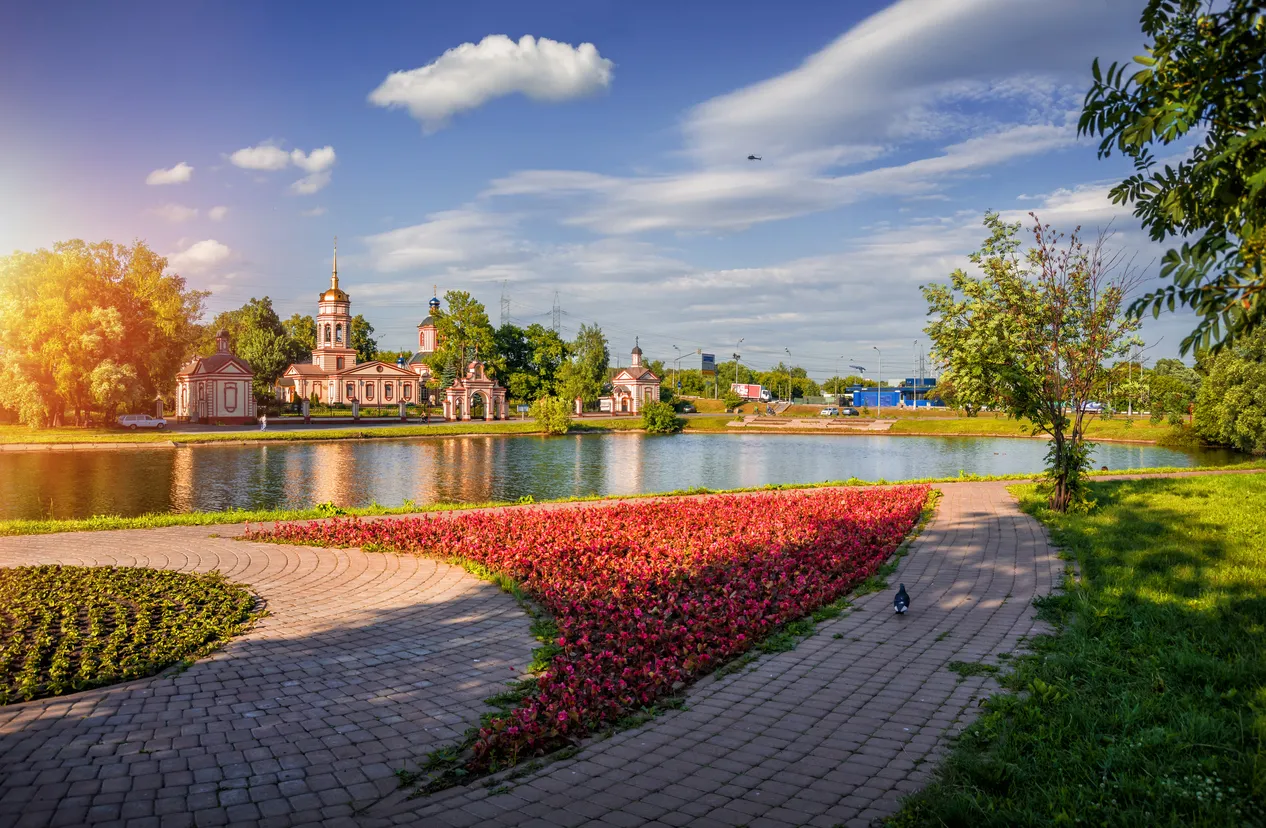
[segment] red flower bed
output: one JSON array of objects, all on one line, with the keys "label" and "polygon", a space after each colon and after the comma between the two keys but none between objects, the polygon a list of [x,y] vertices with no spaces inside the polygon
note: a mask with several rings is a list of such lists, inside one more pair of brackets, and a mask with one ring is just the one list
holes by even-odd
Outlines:
[{"label": "red flower bed", "polygon": [[631,711],[650,704],[743,652],[778,627],[837,599],[878,569],[916,522],[929,490],[925,485],[884,489],[850,489],[744,495],[556,509],[515,509],[448,516],[362,521],[354,519],[283,525],[250,535],[254,539],[343,547],[374,545],[404,552],[468,559],[510,577],[556,619],[561,651],[539,677],[537,694],[481,729],[474,746],[473,771],[505,766],[612,723]]}]

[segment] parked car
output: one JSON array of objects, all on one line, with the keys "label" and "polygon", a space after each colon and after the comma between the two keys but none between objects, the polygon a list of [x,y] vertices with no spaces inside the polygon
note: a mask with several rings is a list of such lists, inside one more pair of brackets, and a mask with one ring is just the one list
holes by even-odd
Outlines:
[{"label": "parked car", "polygon": [[855,417],[860,416],[860,412],[857,409],[849,407],[841,409],[840,415],[846,417]]},{"label": "parked car", "polygon": [[160,430],[164,429],[167,424],[165,419],[161,418],[156,418],[147,414],[124,414],[117,417],[117,421],[120,426],[134,431],[140,428],[154,428]]},{"label": "parked car", "polygon": [[1082,410],[1089,413],[1100,413],[1105,409],[1102,403],[1091,401],[1087,401],[1082,405]]},{"label": "parked car", "polygon": [[837,416],[840,414],[840,410],[837,407],[831,406],[823,408],[820,412],[820,416]]},{"label": "parked car", "polygon": [[680,413],[684,413],[688,414],[692,413],[696,413],[696,408],[690,403],[686,402],[681,404]]}]

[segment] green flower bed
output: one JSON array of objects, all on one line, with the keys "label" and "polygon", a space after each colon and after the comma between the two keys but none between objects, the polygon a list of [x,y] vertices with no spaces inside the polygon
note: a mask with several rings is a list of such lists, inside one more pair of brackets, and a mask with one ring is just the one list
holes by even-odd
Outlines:
[{"label": "green flower bed", "polygon": [[51,566],[0,568],[0,704],[30,700],[153,675],[170,665],[200,657],[246,629],[256,616],[253,596],[244,588],[227,582],[220,573],[190,574],[144,568]]}]

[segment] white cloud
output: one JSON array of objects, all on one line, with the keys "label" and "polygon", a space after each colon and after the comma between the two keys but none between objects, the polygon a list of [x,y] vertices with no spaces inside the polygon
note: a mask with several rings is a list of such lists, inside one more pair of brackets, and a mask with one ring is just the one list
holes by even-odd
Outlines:
[{"label": "white cloud", "polygon": [[508,216],[469,209],[461,209],[429,215],[426,222],[367,237],[374,268],[381,272],[392,272],[474,261],[507,249],[508,245],[504,232],[514,220]]},{"label": "white cloud", "polygon": [[195,169],[183,161],[171,168],[154,170],[146,177],[146,185],[166,185],[189,182]]},{"label": "white cloud", "polygon": [[334,148],[328,145],[306,153],[298,148],[287,152],[269,141],[256,146],[237,150],[229,158],[234,165],[247,169],[273,171],[282,170],[293,164],[309,174],[291,184],[291,192],[302,195],[309,195],[318,192],[330,183],[331,177],[330,169],[337,159]]},{"label": "white cloud", "polygon": [[227,215],[230,209],[226,206],[214,206],[208,210],[208,215],[211,220],[218,222],[223,220]]},{"label": "white cloud", "polygon": [[230,156],[231,163],[238,167],[246,169],[275,171],[283,169],[291,164],[291,155],[277,146],[268,143],[264,143],[256,146],[240,149],[234,152]]},{"label": "white cloud", "polygon": [[334,148],[328,145],[322,148],[313,150],[306,154],[297,148],[290,153],[290,160],[297,166],[309,173],[318,173],[326,170],[335,164],[336,157]]},{"label": "white cloud", "polygon": [[226,260],[232,255],[231,249],[222,243],[211,238],[193,243],[183,250],[168,257],[169,267],[178,272],[200,272],[205,271]]},{"label": "white cloud", "polygon": [[491,100],[517,93],[537,101],[560,102],[593,94],[610,86],[614,63],[600,56],[593,43],[582,43],[577,47],[545,38],[523,37],[516,43],[504,35],[488,35],[477,44],[468,42],[447,51],[433,62],[417,69],[393,72],[369,96],[370,103],[387,108],[405,107],[429,134],[443,128],[454,114],[476,108]]},{"label": "white cloud", "polygon": [[325,214],[328,210],[324,207],[317,207],[302,211],[301,215],[305,217],[317,217]]},{"label": "white cloud", "polygon": [[1075,116],[1091,60],[1097,55],[1129,55],[1137,39],[1137,11],[1127,4],[1080,0],[1045,5],[1004,0],[901,0],[856,25],[793,70],[699,104],[684,115],[682,152],[688,168],[657,174],[614,176],[571,170],[526,170],[493,182],[484,196],[569,197],[553,203],[565,222],[607,234],[656,231],[735,230],[879,197],[944,197],[942,191],[1009,161],[1050,153],[1076,143]]},{"label": "white cloud", "polygon": [[197,217],[199,211],[195,208],[172,203],[155,208],[151,208],[148,212],[172,223],[182,223]]},{"label": "white cloud", "polygon": [[314,194],[324,188],[331,181],[331,176],[329,172],[317,172],[304,177],[295,182],[291,186],[291,190],[297,194],[306,195]]}]

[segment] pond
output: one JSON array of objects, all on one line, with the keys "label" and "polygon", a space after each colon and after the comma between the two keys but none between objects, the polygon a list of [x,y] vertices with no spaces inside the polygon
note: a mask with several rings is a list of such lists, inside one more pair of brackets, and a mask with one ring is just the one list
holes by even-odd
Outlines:
[{"label": "pond", "polygon": [[[556,437],[500,436],[322,441],[73,452],[0,453],[0,519],[91,516],[243,509],[302,508],[329,501],[339,506],[442,502],[476,502],[658,492],[702,486],[717,489],[856,478],[867,480],[956,476],[961,470],[984,475],[1041,471],[1047,443],[1041,440],[967,437],[745,435],[737,434],[654,436],[628,433]],[[1227,451],[1183,451],[1152,446],[1102,443],[1095,450],[1094,463],[1114,470],[1161,466],[1225,465],[1243,458]]]}]

